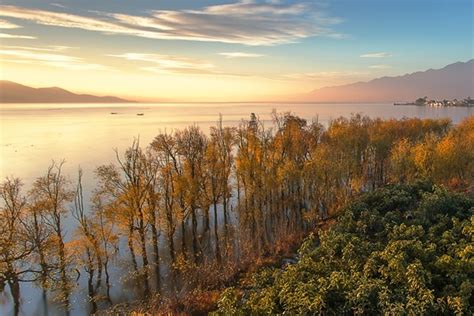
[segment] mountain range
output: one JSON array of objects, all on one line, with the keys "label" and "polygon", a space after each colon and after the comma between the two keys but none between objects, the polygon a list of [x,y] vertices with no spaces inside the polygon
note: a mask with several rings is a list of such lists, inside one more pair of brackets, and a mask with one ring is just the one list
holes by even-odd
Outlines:
[{"label": "mountain range", "polygon": [[[441,69],[433,69],[392,77],[384,77],[365,82],[360,82],[344,85],[320,88],[300,97],[294,101],[314,102],[411,102],[420,97],[427,96],[432,99],[461,99],[474,96],[474,58],[466,62],[458,62],[448,65]],[[4,80],[0,80],[0,103],[120,103],[135,102],[112,96],[97,96],[86,94],[76,94],[58,87],[40,88],[34,88]]]},{"label": "mountain range", "polygon": [[400,102],[413,101],[417,98],[427,96],[433,99],[462,99],[474,95],[474,58],[466,62],[458,62],[448,65],[441,69],[430,69],[426,71],[412,73],[394,77],[384,77],[365,82],[359,82],[345,85],[321,88],[313,91],[306,95],[302,96],[302,101],[327,102]]},{"label": "mountain range", "polygon": [[2,80],[0,82],[0,103],[121,103],[134,102],[111,96],[97,96],[86,94],[76,94],[66,90],[57,87],[39,88],[33,88],[10,81]]}]

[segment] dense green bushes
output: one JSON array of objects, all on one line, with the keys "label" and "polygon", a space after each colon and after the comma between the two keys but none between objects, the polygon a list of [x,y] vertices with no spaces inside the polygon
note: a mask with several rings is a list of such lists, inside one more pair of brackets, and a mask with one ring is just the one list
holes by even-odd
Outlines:
[{"label": "dense green bushes", "polygon": [[474,200],[465,194],[453,193],[443,188],[425,183],[418,184],[389,186],[363,195],[343,210],[336,224],[316,237],[312,236],[305,241],[299,251],[300,258],[299,262],[284,269],[267,268],[252,276],[249,285],[225,290],[220,298],[218,314],[323,314],[328,315],[367,314],[410,315],[431,314],[472,314],[474,306]]}]

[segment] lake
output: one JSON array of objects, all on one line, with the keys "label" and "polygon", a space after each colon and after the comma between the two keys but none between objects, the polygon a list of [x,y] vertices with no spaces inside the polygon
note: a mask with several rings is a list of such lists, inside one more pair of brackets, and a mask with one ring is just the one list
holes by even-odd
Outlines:
[{"label": "lake", "polygon": [[[1,150],[0,175],[2,179],[9,175],[22,178],[27,190],[35,178],[43,174],[52,159],[66,161],[64,172],[74,181],[79,165],[84,169],[84,183],[86,199],[95,185],[93,170],[100,165],[115,161],[114,147],[121,152],[131,144],[134,139],[138,137],[142,146],[147,146],[160,131],[171,131],[191,125],[198,124],[206,134],[210,127],[216,124],[222,113],[224,126],[237,126],[242,119],[248,119],[251,113],[256,113],[270,128],[272,109],[282,112],[290,111],[308,120],[316,119],[325,125],[332,119],[342,116],[348,117],[352,114],[359,113],[372,117],[391,118],[416,117],[423,118],[450,118],[455,124],[470,115],[474,115],[474,108],[437,108],[414,106],[394,106],[390,104],[305,104],[253,103],[203,103],[181,104],[168,103],[164,104],[0,104],[0,146]],[[23,306],[22,310],[25,315],[33,314],[38,308],[39,300],[39,291],[30,285],[22,285]],[[8,295],[0,298],[0,315],[8,315],[11,308]],[[65,222],[67,234],[72,234],[72,218]],[[82,305],[80,292],[73,297],[77,305]],[[71,314],[80,315],[85,314],[85,309],[77,308]]]},{"label": "lake", "polygon": [[67,173],[75,172],[79,165],[85,170],[87,180],[91,178],[87,176],[98,165],[115,160],[114,148],[122,150],[131,144],[134,138],[139,137],[140,143],[144,146],[149,144],[159,131],[170,131],[194,124],[199,125],[206,133],[218,120],[221,113],[223,117],[224,125],[236,125],[243,119],[248,119],[251,112],[256,113],[262,120],[270,120],[272,109],[282,112],[290,111],[308,120],[316,118],[325,125],[329,120],[342,116],[349,116],[354,113],[360,113],[371,117],[392,118],[412,117],[427,118],[451,118],[455,124],[467,116],[474,114],[474,109],[457,107],[437,108],[414,106],[394,106],[389,104],[298,104],[256,103],[208,103],[178,104],[169,103],[165,104],[8,104],[0,105],[1,130],[0,135],[1,158],[0,163],[0,174],[2,178],[13,175],[21,178],[27,184],[42,173],[52,160],[66,159],[65,169]]}]

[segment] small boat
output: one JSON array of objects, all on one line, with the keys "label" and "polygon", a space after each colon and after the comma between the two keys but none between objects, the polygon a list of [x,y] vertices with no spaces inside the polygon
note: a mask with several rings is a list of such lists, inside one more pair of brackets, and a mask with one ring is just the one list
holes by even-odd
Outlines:
[{"label": "small boat", "polygon": [[109,114],[114,115],[119,114],[116,112],[112,112]]},{"label": "small boat", "polygon": [[139,116],[143,116],[145,114],[143,113],[138,113],[135,115]]}]

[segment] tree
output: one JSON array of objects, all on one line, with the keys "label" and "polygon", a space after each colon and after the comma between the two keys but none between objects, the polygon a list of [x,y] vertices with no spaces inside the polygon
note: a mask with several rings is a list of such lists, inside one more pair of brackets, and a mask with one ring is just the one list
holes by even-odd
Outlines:
[{"label": "tree", "polygon": [[215,255],[217,262],[221,263],[221,253],[219,244],[218,223],[218,215],[217,208],[220,201],[225,199],[223,190],[224,190],[222,177],[223,179],[224,167],[219,155],[219,144],[216,135],[212,135],[209,143],[207,144],[204,159],[204,179],[207,180],[203,183],[203,187],[201,200],[205,200],[201,204],[205,207],[209,207],[206,205],[212,204],[214,221],[213,225],[214,231]]},{"label": "tree", "polygon": [[[192,126],[176,133],[176,142],[179,155],[182,157],[183,171],[179,189],[183,191],[184,200],[187,205],[191,215],[192,239],[193,256],[196,264],[201,260],[202,253],[198,243],[197,220],[198,198],[201,194],[201,189],[200,182],[202,181],[203,173],[202,163],[207,140],[201,130],[196,126]],[[201,211],[208,217],[208,210],[201,207]],[[207,223],[206,229],[209,227]]]},{"label": "tree", "polygon": [[[231,127],[224,127],[223,125],[222,116],[220,115],[218,123],[216,127],[211,127],[211,138],[210,142],[214,144],[217,158],[216,162],[219,168],[218,179],[218,185],[215,192],[220,192],[222,207],[224,226],[224,236],[225,252],[227,253],[229,233],[229,199],[231,198],[233,189],[229,182],[231,181],[234,164],[234,154],[233,154],[235,142],[235,128]],[[215,231],[217,231],[217,225],[215,222]],[[240,187],[235,189],[239,191]]]},{"label": "tree", "polygon": [[158,292],[160,291],[161,285],[160,260],[159,247],[159,237],[161,232],[159,228],[159,220],[160,192],[158,186],[159,177],[158,172],[160,167],[159,162],[154,159],[150,150],[144,155],[145,173],[145,181],[149,183],[147,186],[147,193],[146,200],[148,223],[151,229],[152,241],[152,258],[154,270],[155,286]]},{"label": "tree", "polygon": [[[149,276],[149,266],[147,244],[147,223],[146,212],[148,196],[150,192],[150,187],[154,180],[154,175],[148,174],[146,158],[141,149],[137,140],[132,145],[125,153],[123,160],[119,155],[117,150],[116,155],[118,167],[113,164],[99,167],[96,172],[99,179],[100,188],[99,190],[110,202],[109,207],[113,209],[115,214],[112,214],[128,240],[128,247],[130,252],[132,263],[132,267],[135,273],[143,277],[143,291],[145,297],[149,297],[150,293]],[[140,270],[136,258],[135,235],[137,231],[139,248],[141,250],[142,266]]]},{"label": "tree", "polygon": [[116,224],[109,212],[114,210],[108,208],[109,204],[103,200],[104,196],[99,192],[96,191],[93,195],[92,200],[92,221],[97,224],[96,232],[99,245],[99,251],[103,259],[102,262],[105,275],[105,279],[106,301],[112,306],[112,301],[110,291],[111,287],[110,272],[110,266],[112,261],[116,256],[118,252],[118,236],[115,228]]},{"label": "tree", "polygon": [[53,161],[47,170],[46,174],[35,181],[31,193],[35,201],[35,208],[39,209],[40,216],[44,216],[44,223],[50,228],[53,233],[52,240],[58,252],[51,257],[55,259],[51,264],[57,270],[59,274],[58,278],[60,282],[59,291],[59,295],[56,299],[63,304],[67,314],[69,314],[70,308],[70,297],[72,286],[68,273],[69,258],[65,246],[63,226],[63,221],[68,212],[67,207],[68,203],[72,202],[75,193],[70,189],[70,184],[66,177],[62,175],[62,169],[64,161],[57,163]]},{"label": "tree", "polygon": [[[71,213],[78,223],[78,227],[76,231],[77,239],[70,243],[75,255],[75,261],[77,266],[84,269],[88,276],[87,281],[88,295],[91,306],[90,314],[95,314],[97,311],[97,293],[102,281],[102,273],[103,263],[102,252],[100,248],[100,242],[98,236],[98,230],[99,226],[92,222],[91,218],[86,215],[83,197],[82,177],[83,175],[82,169],[79,169],[78,174],[78,180],[74,200],[74,206]],[[98,281],[94,284],[95,277]]]},{"label": "tree", "polygon": [[36,272],[31,262],[31,255],[36,246],[30,237],[29,222],[26,198],[21,194],[22,182],[17,178],[6,178],[0,186],[0,196],[2,204],[0,211],[0,282],[2,285],[1,292],[5,283],[9,286],[13,300],[14,310],[14,316],[18,315],[20,310],[20,283],[35,280],[28,276]]},{"label": "tree", "polygon": [[426,96],[422,98],[421,97],[416,100],[415,103],[417,105],[425,105],[427,101],[427,97]]}]

